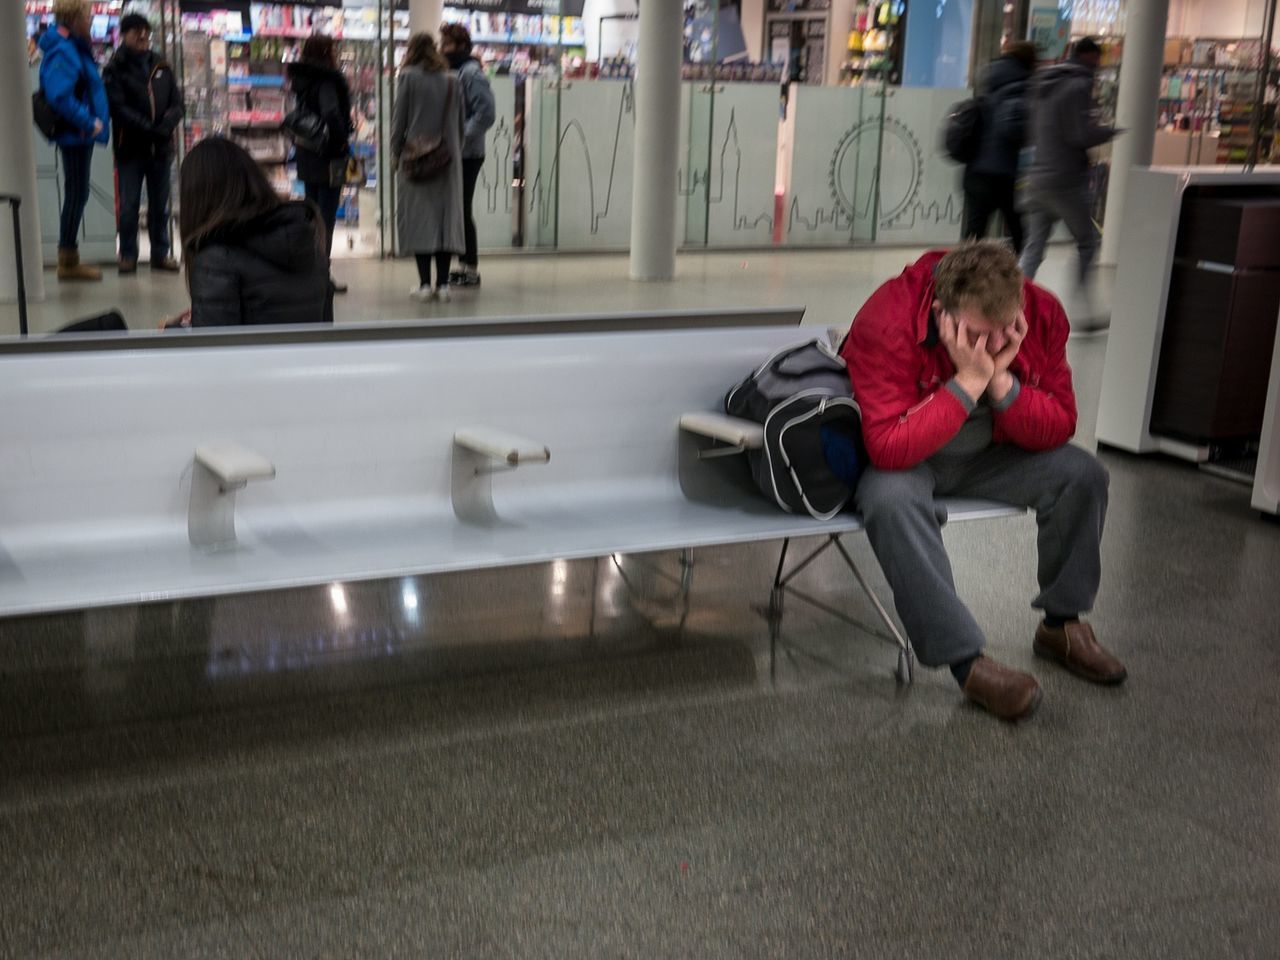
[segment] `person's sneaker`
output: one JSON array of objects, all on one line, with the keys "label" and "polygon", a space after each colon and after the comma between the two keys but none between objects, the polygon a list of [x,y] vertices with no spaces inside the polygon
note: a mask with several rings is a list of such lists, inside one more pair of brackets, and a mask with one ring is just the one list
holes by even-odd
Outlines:
[{"label": "person's sneaker", "polygon": [[1042,622],[1035,633],[1033,651],[1037,656],[1057,663],[1081,678],[1103,685],[1118,685],[1126,679],[1127,671],[1124,665],[1113,655],[1099,644],[1091,626],[1083,621],[1067,621],[1062,627],[1051,628]]},{"label": "person's sneaker", "polygon": [[441,284],[434,289],[433,294],[433,298],[441,302],[447,303],[451,301],[451,293],[449,284]]},{"label": "person's sneaker", "polygon": [[152,270],[155,271],[174,273],[180,272],[181,268],[178,262],[171,256],[166,256],[160,260],[152,260],[150,265]]},{"label": "person's sneaker", "polygon": [[118,274],[123,275],[131,275],[136,273],[137,269],[137,260],[128,260],[122,258],[118,260]]},{"label": "person's sneaker", "polygon": [[422,285],[411,288],[409,295],[412,299],[420,303],[425,303],[435,298],[435,291],[428,285]]},{"label": "person's sneaker", "polygon": [[993,715],[1003,720],[1015,722],[1030,718],[1037,711],[1042,699],[1042,691],[1035,677],[1004,665],[984,655],[980,655],[972,664],[962,689],[966,696]]},{"label": "person's sneaker", "polygon": [[450,273],[450,284],[459,287],[475,287],[481,285],[481,279],[478,272],[466,270],[454,271]]},{"label": "person's sneaker", "polygon": [[330,277],[330,283],[333,290],[336,294],[343,294],[347,293],[349,288],[347,284],[338,280],[331,274]]}]

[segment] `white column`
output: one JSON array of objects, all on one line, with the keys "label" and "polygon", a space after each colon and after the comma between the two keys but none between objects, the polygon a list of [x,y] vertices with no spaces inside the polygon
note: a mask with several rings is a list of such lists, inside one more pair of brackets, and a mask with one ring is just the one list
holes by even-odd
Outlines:
[{"label": "white column", "polygon": [[1120,248],[1120,221],[1126,215],[1125,204],[1130,171],[1133,166],[1149,166],[1152,160],[1169,0],[1144,0],[1129,4],[1120,75],[1116,123],[1123,131],[1113,143],[1100,261],[1114,265]]},{"label": "white column", "polygon": [[681,67],[683,51],[683,0],[646,0],[640,7],[639,42],[635,86],[635,116],[634,181],[630,260],[630,272],[632,280],[671,280],[675,272]]},{"label": "white column", "polygon": [[434,36],[438,34],[443,14],[444,0],[410,0],[409,4],[410,16],[409,22],[411,34],[426,32]]},{"label": "white column", "polygon": [[[0,193],[21,196],[21,230],[27,300],[44,300],[41,241],[37,200],[34,143],[35,130],[32,121],[23,0],[0,0],[0,129],[5,132],[0,138]],[[16,302],[17,285],[11,213],[8,204],[0,204],[0,302]],[[14,334],[18,332],[17,314],[15,310],[12,322],[0,325],[0,333]]]}]

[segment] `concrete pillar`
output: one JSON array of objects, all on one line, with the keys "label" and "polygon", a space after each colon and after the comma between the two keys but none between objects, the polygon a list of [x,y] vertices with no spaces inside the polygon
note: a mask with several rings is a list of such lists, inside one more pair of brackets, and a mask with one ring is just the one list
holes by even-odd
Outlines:
[{"label": "concrete pillar", "polygon": [[[0,194],[12,194],[21,197],[21,230],[27,300],[44,300],[41,240],[37,199],[34,142],[35,130],[32,120],[23,0],[0,0],[0,129],[5,132],[0,138]],[[7,204],[0,204],[0,302],[16,303],[17,288],[11,210]],[[18,331],[17,310],[11,323],[7,318],[0,326],[0,333],[15,335]]]},{"label": "concrete pillar", "polygon": [[410,0],[409,4],[410,16],[409,22],[411,35],[424,32],[429,33],[438,39],[438,33],[443,14],[444,0]]},{"label": "concrete pillar", "polygon": [[675,274],[681,69],[683,53],[683,0],[646,0],[640,7],[638,58],[635,83],[635,117],[634,178],[630,260],[630,273],[632,280],[671,280]]},{"label": "concrete pillar", "polygon": [[1149,166],[1152,160],[1158,110],[1157,103],[1163,66],[1163,55],[1169,0],[1145,0],[1129,4],[1120,73],[1116,125],[1124,130],[1113,143],[1100,260],[1107,264],[1115,264],[1119,249],[1121,219],[1127,215],[1137,215],[1137,210],[1126,214],[1125,203],[1130,170],[1134,166]]}]

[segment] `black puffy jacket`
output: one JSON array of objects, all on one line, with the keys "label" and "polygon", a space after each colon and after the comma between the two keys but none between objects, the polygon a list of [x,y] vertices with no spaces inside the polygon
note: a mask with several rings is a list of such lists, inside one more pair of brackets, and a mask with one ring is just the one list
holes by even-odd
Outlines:
[{"label": "black puffy jacket", "polygon": [[191,255],[189,270],[192,327],[252,324],[332,323],[333,317],[328,258],[324,254],[323,226],[313,205],[303,202],[288,202],[256,220],[212,233]]},{"label": "black puffy jacket", "polygon": [[314,63],[300,61],[287,66],[288,74],[297,105],[322,117],[328,129],[329,137],[325,150],[319,153],[297,146],[295,155],[298,178],[305,183],[329,184],[330,178],[330,161],[347,157],[352,131],[350,93],[345,77],[340,71]]},{"label": "black puffy jacket", "polygon": [[992,61],[978,87],[982,95],[983,112],[981,141],[973,161],[967,169],[976,173],[1012,177],[1018,173],[1020,153],[1028,138],[1027,106],[1032,69],[1012,57],[1004,56]]},{"label": "black puffy jacket", "polygon": [[137,52],[121,44],[103,70],[102,76],[113,122],[113,147],[118,162],[128,162],[167,157],[173,152],[174,134],[184,115],[183,93],[169,64],[152,51]]}]

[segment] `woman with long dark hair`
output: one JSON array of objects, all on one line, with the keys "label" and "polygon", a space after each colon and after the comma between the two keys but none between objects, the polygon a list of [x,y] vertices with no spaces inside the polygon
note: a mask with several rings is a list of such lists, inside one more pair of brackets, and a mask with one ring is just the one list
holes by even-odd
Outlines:
[{"label": "woman with long dark hair", "polygon": [[[415,254],[420,283],[411,293],[413,299],[449,301],[449,268],[453,254],[464,252],[462,168],[463,111],[458,85],[430,34],[422,33],[411,36],[398,83],[390,147],[397,174],[397,232],[400,250]],[[400,162],[407,149],[440,138],[450,157],[447,166],[429,180],[413,180],[406,176]],[[431,265],[434,261],[437,281],[432,286]]]},{"label": "woman with long dark hair", "polygon": [[[351,100],[347,80],[339,68],[338,41],[332,37],[318,34],[309,37],[304,43],[299,60],[288,66],[288,76],[299,107],[323,118],[327,132],[327,142],[316,151],[300,144],[295,147],[297,175],[304,185],[306,198],[319,208],[326,230],[326,254],[331,257],[336,216],[344,184],[353,126],[351,118]],[[340,293],[348,288],[334,280],[335,290]]]},{"label": "woman with long dark hair", "polygon": [[195,144],[182,163],[179,187],[180,206],[179,223],[191,302],[190,326],[332,322],[332,292],[329,281],[323,221],[313,203],[281,200],[258,164],[242,147],[226,139],[210,138]]}]

